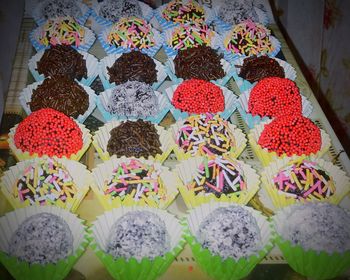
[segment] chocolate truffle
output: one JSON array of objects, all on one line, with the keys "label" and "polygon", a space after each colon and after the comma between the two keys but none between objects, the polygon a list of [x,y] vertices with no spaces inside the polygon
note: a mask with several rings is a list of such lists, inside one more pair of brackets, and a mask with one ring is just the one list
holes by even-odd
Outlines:
[{"label": "chocolate truffle", "polygon": [[142,14],[140,6],[137,0],[105,0],[100,4],[99,13],[98,11],[99,16],[100,16],[110,21],[115,22],[119,20],[120,18],[125,17],[135,16],[138,17],[142,17]]},{"label": "chocolate truffle", "polygon": [[78,5],[78,1],[66,0],[49,0],[39,3],[41,6],[41,15],[47,19],[56,17],[69,16],[73,16],[77,18],[78,18],[82,16],[82,12],[79,6]]}]

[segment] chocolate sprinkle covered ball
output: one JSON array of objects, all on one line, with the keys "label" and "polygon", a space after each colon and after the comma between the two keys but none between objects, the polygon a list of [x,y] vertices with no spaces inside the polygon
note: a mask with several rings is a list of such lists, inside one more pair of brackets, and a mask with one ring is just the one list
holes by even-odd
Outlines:
[{"label": "chocolate sprinkle covered ball", "polygon": [[77,18],[81,17],[82,13],[80,8],[77,4],[78,1],[66,0],[48,0],[42,4],[41,9],[41,13],[46,19],[55,17],[66,16],[73,16]]},{"label": "chocolate sprinkle covered ball", "polygon": [[157,74],[156,65],[152,58],[147,55],[142,53],[138,51],[133,51],[129,53],[123,53],[115,62],[111,67],[107,67],[108,73],[110,77],[109,80],[110,83],[122,84],[128,81],[138,81],[143,82],[148,84],[152,84],[157,81]]},{"label": "chocolate sprinkle covered ball", "polygon": [[102,17],[113,22],[119,21],[118,20],[122,17],[129,17],[131,16],[142,17],[142,14],[140,6],[137,0],[105,0],[100,4],[99,15]]},{"label": "chocolate sprinkle covered ball", "polygon": [[110,155],[116,154],[119,157],[123,156],[130,157],[143,157],[147,158],[150,156],[154,156],[157,154],[161,154],[162,152],[160,148],[161,144],[159,138],[159,136],[155,127],[152,123],[146,121],[140,120],[135,121],[127,121],[122,123],[118,126],[112,129],[110,132],[111,137],[110,138],[107,145],[107,150]]},{"label": "chocolate sprinkle covered ball", "polygon": [[194,78],[208,81],[220,79],[224,77],[225,73],[220,62],[221,58],[213,48],[206,46],[200,46],[198,47],[191,48],[184,50],[179,50],[174,60],[175,70],[176,76],[185,80]]},{"label": "chocolate sprinkle covered ball", "polygon": [[43,55],[39,62],[37,62],[37,71],[42,74],[46,77],[51,76],[67,76],[73,80],[75,79],[80,80],[83,78],[87,78],[87,71],[86,62],[83,58],[83,55],[69,45],[59,45],[53,45],[48,49],[45,50]]},{"label": "chocolate sprinkle covered ball", "polygon": [[54,264],[70,255],[73,250],[73,236],[67,223],[61,217],[48,213],[42,213],[31,216],[20,225],[11,238],[9,249],[9,254],[18,258],[22,261],[28,262],[30,264],[39,264],[44,265],[49,263]]},{"label": "chocolate sprinkle covered ball", "polygon": [[284,70],[282,66],[274,59],[267,56],[259,56],[261,57],[254,56],[250,56],[252,57],[245,58],[242,65],[240,70],[239,77],[240,77],[252,83],[259,81],[267,77],[277,77],[284,78],[285,76]]},{"label": "chocolate sprinkle covered ball", "polygon": [[79,115],[83,115],[87,110],[89,106],[89,96],[86,92],[83,87],[79,85],[76,81],[70,79],[64,76],[59,76],[61,77],[48,78],[43,81],[43,83],[33,90],[31,101],[29,103],[31,111],[36,111],[45,108],[51,108],[61,112],[76,119]]}]

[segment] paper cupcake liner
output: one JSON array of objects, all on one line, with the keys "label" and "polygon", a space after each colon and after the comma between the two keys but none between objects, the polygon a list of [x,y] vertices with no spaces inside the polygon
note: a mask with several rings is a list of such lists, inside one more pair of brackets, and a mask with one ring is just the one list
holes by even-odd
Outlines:
[{"label": "paper cupcake liner", "polygon": [[[111,54],[106,57],[102,59],[101,59],[99,67],[99,75],[104,88],[104,89],[108,89],[116,86],[115,82],[111,83],[109,82],[110,76],[108,72],[107,67],[112,67],[116,60],[120,58],[123,53],[127,53],[131,51],[131,50],[122,49],[124,51],[118,54]],[[164,82],[167,77],[167,73],[165,71],[164,65],[156,59],[152,57],[153,60],[156,66],[157,74],[157,81],[151,85],[153,89],[158,89],[163,82]],[[132,69],[128,70],[132,72]]]},{"label": "paper cupcake liner", "polygon": [[92,185],[92,189],[105,210],[109,210],[123,206],[146,206],[158,208],[165,209],[173,202],[176,197],[178,193],[177,187],[181,184],[178,177],[175,173],[170,171],[168,168],[163,166],[159,163],[143,159],[139,159],[140,162],[147,165],[154,165],[157,171],[161,171],[159,177],[163,183],[166,190],[166,195],[163,199],[158,202],[154,201],[147,201],[142,198],[138,201],[135,201],[131,195],[127,195],[123,200],[118,196],[112,199],[110,195],[105,195],[104,190],[105,182],[110,179],[114,168],[122,163],[130,162],[134,158],[128,158],[124,157],[120,158],[112,157],[111,159],[99,165],[92,170],[94,181]]},{"label": "paper cupcake liner", "polygon": [[97,101],[97,107],[100,112],[101,112],[103,119],[107,122],[113,120],[117,120],[138,119],[136,118],[141,119],[149,121],[153,123],[159,124],[163,119],[165,116],[169,111],[171,107],[171,105],[166,97],[157,91],[155,91],[155,94],[158,101],[159,112],[155,115],[154,116],[142,117],[137,116],[131,117],[129,117],[121,115],[112,114],[106,110],[111,94],[112,96],[113,90],[115,88],[110,88],[99,94]]},{"label": "paper cupcake liner", "polygon": [[[77,191],[73,198],[67,196],[67,201],[63,202],[60,200],[55,201],[52,205],[63,208],[74,213],[75,213],[77,209],[87,193],[92,182],[92,177],[86,166],[76,161],[72,161],[67,159],[61,158],[54,158],[54,160],[63,165],[67,170],[72,177],[73,181],[76,185]],[[8,171],[4,172],[4,176],[1,178],[0,183],[1,190],[4,195],[10,203],[14,209],[22,208],[30,206],[29,199],[23,202],[18,198],[14,197],[13,190],[19,178],[23,175],[25,170],[29,167],[36,163],[40,162],[40,158],[35,158],[33,159],[19,162],[14,166],[10,167]],[[40,206],[40,202],[36,201],[36,205]]]},{"label": "paper cupcake liner", "polygon": [[[121,123],[120,121],[112,120],[107,123],[98,130],[93,137],[92,143],[99,155],[102,160],[105,161],[109,160],[111,157],[107,150],[107,145],[110,138],[110,131],[114,128],[120,125]],[[161,145],[160,149],[162,150],[162,154],[158,154],[154,157],[150,156],[146,159],[162,162],[160,163],[164,162],[169,155],[173,149],[175,144],[169,132],[159,125],[155,125],[158,133]],[[144,159],[143,157],[140,159]]]},{"label": "paper cupcake liner", "polygon": [[[261,123],[262,122],[267,121],[271,118],[265,117],[262,118],[258,115],[253,115],[250,113],[248,113],[248,106],[250,95],[251,89],[250,89],[241,93],[241,94],[238,98],[238,104],[237,108],[242,118],[250,129],[254,127],[256,125]],[[303,116],[308,117],[310,116],[313,110],[313,107],[311,103],[304,95],[300,94],[301,95],[302,107],[302,112]],[[283,110],[283,108],[280,109]]]},{"label": "paper cupcake liner", "polygon": [[[233,124],[229,123],[228,122],[228,126],[230,131],[233,135],[234,136],[235,146],[230,149],[226,154],[227,154],[232,158],[238,158],[245,148],[246,146],[247,140],[243,132]],[[189,152],[185,152],[182,148],[177,145],[175,145],[174,150],[174,152],[178,160],[182,161],[193,157],[193,156],[189,150]],[[175,123],[176,124],[171,125],[170,130],[173,139],[176,144],[176,141],[177,135],[180,129],[183,125],[185,121],[186,120],[180,120]]]},{"label": "paper cupcake liner", "polygon": [[[221,59],[220,61],[225,74],[226,75],[222,78],[217,80],[211,80],[211,82],[215,83],[222,86],[225,86],[231,77],[232,75],[231,66],[229,62],[224,59]],[[174,57],[169,57],[165,65],[167,74],[173,82],[178,84],[183,82],[184,81],[182,78],[178,78],[175,73]]]},{"label": "paper cupcake liner", "polygon": [[[118,54],[123,53],[127,51],[131,51],[133,49],[129,48],[121,47],[117,47],[114,45],[110,45],[107,39],[108,36],[112,27],[113,26],[109,26],[105,28],[98,34],[98,38],[102,46],[102,47],[108,55],[113,54]],[[148,48],[136,49],[150,56],[150,57],[154,57],[159,50],[162,46],[162,44],[163,44],[161,35],[157,29],[153,28],[152,29],[152,33],[153,31],[155,41],[155,45],[152,47]]]},{"label": "paper cupcake liner", "polygon": [[[45,2],[38,2],[36,6],[34,8],[32,12],[32,16],[34,19],[37,25],[39,26],[43,25],[46,21],[47,20],[46,18],[42,16],[41,11],[42,6],[48,3],[44,1]],[[79,7],[81,11],[82,15],[82,16],[76,18],[76,20],[80,25],[84,25],[91,13],[91,12],[90,8],[81,1],[76,1],[76,3]],[[75,17],[75,15],[73,14],[68,14],[64,16],[68,16]]]},{"label": "paper cupcake liner", "polygon": [[[147,280],[156,279],[166,271],[176,257],[183,249],[185,242],[183,235],[182,228],[178,220],[171,214],[163,210],[146,207],[120,207],[107,212],[103,215],[98,217],[91,229],[91,235],[93,240],[90,246],[91,246],[97,256],[104,265],[113,278],[118,279],[132,279],[139,280],[143,279]],[[171,237],[171,250],[163,256],[156,257],[152,260],[148,258],[143,258],[140,262],[134,258],[127,260],[124,258],[120,258],[114,259],[113,256],[104,252],[106,247],[107,239],[110,231],[114,223],[122,216],[129,212],[138,210],[141,211],[149,211],[159,216],[165,223],[167,230]]]},{"label": "paper cupcake liner", "polygon": [[307,160],[315,161],[320,168],[325,171],[333,178],[336,190],[334,194],[327,198],[318,199],[316,198],[311,198],[307,200],[299,200],[294,197],[288,195],[281,191],[278,191],[273,182],[274,176],[278,174],[278,172],[284,168],[290,165],[290,161],[298,159],[298,157],[297,156],[290,158],[283,158],[270,163],[270,165],[263,170],[261,174],[262,185],[265,190],[276,208],[282,208],[294,204],[298,203],[313,202],[326,202],[338,205],[342,199],[350,192],[350,178],[346,176],[346,173],[338,167],[329,162],[323,160],[318,158],[310,157],[304,158]]},{"label": "paper cupcake liner", "polygon": [[[10,129],[8,141],[9,146],[12,152],[18,161],[22,161],[25,160],[39,157],[40,156],[36,153],[31,154],[27,151],[24,151],[16,147],[14,140],[14,136],[18,125],[17,123],[15,126]],[[76,153],[69,156],[68,159],[72,160],[79,161],[89,147],[91,143],[91,135],[89,130],[82,124],[74,120],[82,131],[83,145],[81,149]],[[61,157],[64,158],[68,158],[65,156]],[[43,154],[42,157],[47,155]]]},{"label": "paper cupcake liner", "polygon": [[226,202],[235,203],[243,205],[247,204],[259,190],[260,181],[259,176],[253,168],[249,165],[241,161],[233,159],[238,163],[239,163],[242,169],[244,174],[244,178],[247,183],[247,190],[242,191],[234,193],[228,195],[222,194],[219,199],[213,194],[207,194],[201,193],[196,195],[193,190],[188,190],[187,185],[191,183],[193,179],[193,177],[196,173],[199,165],[204,161],[204,157],[193,157],[176,165],[175,171],[183,183],[179,188],[180,193],[188,209],[191,209],[198,206],[212,201],[215,202]]},{"label": "paper cupcake liner", "polygon": [[[32,113],[32,112],[28,103],[29,102],[31,101],[33,90],[37,89],[37,87],[43,83],[43,79],[42,81],[36,82],[27,86],[28,87],[24,88],[20,94],[19,100],[22,107],[28,116]],[[79,115],[76,120],[81,123],[83,123],[89,115],[93,112],[96,107],[96,101],[97,97],[94,91],[89,87],[79,82],[76,82],[81,86],[82,86],[89,97],[89,106],[88,108],[83,115]]]},{"label": "paper cupcake liner", "polygon": [[216,209],[222,207],[227,207],[235,204],[229,203],[209,203],[195,208],[189,211],[184,224],[185,229],[186,239],[191,248],[194,257],[196,262],[204,272],[214,279],[222,280],[239,279],[246,277],[254,268],[268,253],[273,247],[273,242],[275,234],[268,220],[259,212],[249,207],[241,206],[252,214],[256,220],[260,230],[262,241],[261,243],[262,249],[255,254],[248,257],[243,257],[236,260],[232,258],[228,258],[224,261],[219,255],[214,255],[207,249],[202,248],[201,244],[197,242],[195,235],[198,230],[200,223],[211,213]]},{"label": "paper cupcake liner", "polygon": [[[217,114],[221,115],[219,116],[225,120],[226,120],[233,114],[236,109],[237,105],[237,96],[231,91],[227,88],[215,83],[212,83],[220,87],[223,92],[223,93],[225,100],[225,110]],[[170,110],[175,119],[175,120],[184,119],[191,115],[186,112],[182,112],[181,110],[177,109],[171,104]],[[180,84],[176,84],[169,87],[164,90],[166,95],[167,95],[170,102],[171,103],[173,98],[173,95],[175,91]],[[190,114],[193,115],[195,114]]]},{"label": "paper cupcake liner", "polygon": [[[74,265],[83,253],[89,242],[85,227],[82,220],[75,215],[66,210],[52,206],[33,206],[23,209],[18,209],[8,213],[4,216],[0,218],[0,260],[5,267],[15,279],[24,280],[35,280],[39,279],[48,280],[60,280],[66,277]],[[29,217],[42,212],[50,213],[59,216],[67,222],[73,235],[73,247],[74,253],[65,259],[59,261],[55,264],[50,264],[44,265],[36,264],[30,265],[26,262],[18,260],[16,257],[9,256],[7,252],[11,238],[18,226],[22,223]]]},{"label": "paper cupcake liner", "polygon": [[[241,92],[243,92],[249,90],[254,87],[257,83],[258,82],[252,83],[240,77],[239,76],[240,70],[239,66],[243,66],[244,58],[240,57],[242,58],[238,58],[231,63],[233,64],[232,71],[232,75],[235,81]],[[285,61],[277,58],[274,58],[284,70],[285,76],[285,78],[289,79],[293,81],[295,80],[297,75],[295,70],[294,67]]]},{"label": "paper cupcake liner", "polygon": [[340,275],[350,268],[350,250],[342,254],[337,252],[330,254],[325,251],[305,250],[299,245],[292,244],[289,240],[285,240],[280,234],[280,226],[286,223],[292,210],[290,206],[285,208],[273,217],[273,223],[276,230],[277,236],[275,241],[287,262],[296,272],[313,279],[330,279]]},{"label": "paper cupcake liner", "polygon": [[[250,131],[248,135],[248,140],[255,154],[258,158],[261,163],[264,167],[268,166],[272,161],[283,158],[291,158],[285,154],[278,156],[276,152],[268,152],[267,148],[263,148],[258,144],[258,140],[264,128],[265,124],[267,124],[271,121],[267,121],[261,123],[257,125],[252,129]],[[321,146],[320,150],[315,154],[311,153],[309,156],[316,158],[321,158],[329,149],[331,145],[331,141],[329,136],[324,130],[320,129],[321,133]],[[306,156],[305,154],[300,156]]]},{"label": "paper cupcake liner", "polygon": [[[96,39],[95,35],[91,30],[84,26],[83,26],[85,33],[84,38],[84,42],[79,45],[79,47],[76,47],[72,45],[72,47],[78,50],[79,51],[83,51],[87,52],[92,46],[94,43]],[[47,46],[40,43],[39,40],[39,36],[43,28],[43,24],[32,31],[29,36],[30,41],[32,45],[35,49],[38,52],[42,50],[46,49],[50,47],[50,45]]]},{"label": "paper cupcake liner", "polygon": [[[95,56],[84,51],[78,51],[79,53],[83,55],[83,59],[86,61],[87,73],[87,78],[82,78],[79,82],[84,85],[89,86],[90,86],[95,79],[98,75],[98,60]],[[37,52],[34,56],[32,56],[28,63],[28,65],[29,69],[35,80],[36,81],[41,81],[45,79],[45,76],[37,71],[37,64],[41,59],[44,53],[44,50]]]}]

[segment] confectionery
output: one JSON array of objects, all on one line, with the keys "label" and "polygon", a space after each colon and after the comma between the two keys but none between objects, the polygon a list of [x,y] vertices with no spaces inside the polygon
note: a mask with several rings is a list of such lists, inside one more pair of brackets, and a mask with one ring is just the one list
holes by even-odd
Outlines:
[{"label": "confectionery", "polygon": [[246,20],[234,26],[232,30],[228,34],[224,40],[224,45],[227,51],[231,52],[234,54],[249,56],[254,55],[265,54],[271,52],[273,48],[270,38],[270,30],[258,23],[253,22],[250,20]]},{"label": "confectionery", "polygon": [[52,214],[43,212],[44,213],[37,214],[30,217],[21,224],[14,233],[11,239],[8,251],[10,255],[18,258],[19,260],[27,262],[30,264],[39,264],[43,265],[48,264],[54,264],[63,259],[67,258],[73,251],[73,236],[67,223],[60,217]]},{"label": "confectionery", "polygon": [[132,211],[119,218],[113,225],[107,240],[106,253],[110,254],[115,258],[123,258],[127,259],[134,258],[139,261],[143,258],[153,259],[158,256],[163,256],[166,252],[170,251],[170,237],[165,224],[156,214],[148,211]]},{"label": "confectionery", "polygon": [[157,114],[159,110],[158,101],[154,91],[151,86],[146,84],[142,82],[134,81],[130,81],[125,83],[118,85],[114,88],[108,102],[106,110],[110,113],[120,116],[132,117],[139,118],[143,118],[153,116]]},{"label": "confectionery", "polygon": [[43,205],[47,205],[54,204],[58,201],[65,203],[68,199],[73,198],[77,191],[75,184],[71,176],[64,166],[51,158],[43,159],[27,168],[22,176],[17,180],[16,185],[13,189],[14,193],[13,192],[14,197],[19,199],[22,202],[28,201],[32,205],[36,204]]},{"label": "confectionery", "polygon": [[280,156],[283,154],[287,154],[287,156],[298,155],[308,155],[317,153],[321,147],[321,134],[320,130],[311,120],[300,115],[286,115],[275,119],[270,123],[265,125],[263,130],[259,138],[258,143],[262,148],[266,148],[270,152],[276,152]]},{"label": "confectionery", "polygon": [[295,197],[297,199],[309,199],[313,198],[320,199],[327,198],[334,194],[336,190],[333,178],[327,174],[327,171],[320,168],[315,161],[304,160],[296,160],[278,172],[273,178],[273,182],[276,188],[276,189],[289,196]]},{"label": "confectionery", "polygon": [[195,79],[191,79],[183,82],[177,87],[175,91],[171,102],[174,106],[176,108],[184,112],[198,114],[210,112],[215,113],[224,111],[225,107],[225,99],[221,88],[214,84],[203,80]]},{"label": "confectionery", "polygon": [[83,147],[82,131],[74,120],[62,113],[50,108],[41,109],[32,113],[21,122],[20,122],[15,131],[14,138],[15,146],[25,152],[28,151],[31,156],[35,152],[40,156],[44,155],[61,157],[64,156],[68,157],[73,154],[77,153]]},{"label": "confectionery", "polygon": [[330,254],[337,252],[339,253],[343,253],[350,250],[350,216],[349,212],[338,206],[325,203],[310,203],[303,205],[293,205],[291,208],[291,212],[288,216],[288,223],[285,223],[281,226],[279,234],[285,239],[291,241],[292,244],[301,246],[305,250],[325,251]]},{"label": "confectionery", "polygon": [[116,47],[120,47],[134,49],[147,49],[154,46],[155,44],[154,34],[152,30],[152,26],[144,20],[140,18],[134,17],[130,17],[126,18],[121,18],[118,22],[113,25],[107,38],[108,43]]},{"label": "confectionery", "polygon": [[99,6],[98,15],[110,21],[115,22],[119,20],[120,18],[125,17],[129,17],[133,16],[138,17],[142,17],[142,14],[140,6],[137,0],[124,0],[126,1],[120,0],[104,0]]},{"label": "confectionery", "polygon": [[302,111],[302,102],[300,93],[298,88],[295,82],[285,78],[273,77],[268,77],[270,78],[265,78],[258,82],[252,89],[250,93],[248,104],[248,111],[253,115],[258,115],[262,117],[266,116],[271,118],[284,116],[289,114],[292,115],[300,115]]},{"label": "confectionery", "polygon": [[247,189],[246,181],[244,177],[243,170],[238,162],[224,157],[217,157],[210,159],[204,158],[203,163],[199,166],[195,175],[192,182],[187,186],[189,190],[193,190],[195,194],[204,193],[212,193],[218,198],[222,195],[228,195],[232,193],[236,193]]},{"label": "confectionery", "polygon": [[176,138],[176,144],[185,152],[189,152],[193,156],[211,154],[221,155],[230,151],[230,149],[235,147],[235,139],[232,132],[229,129],[227,121],[224,121],[219,115],[207,114],[203,114],[199,115],[188,116],[178,131]]},{"label": "confectionery", "polygon": [[33,90],[32,96],[29,105],[32,112],[42,109],[47,108],[51,108],[61,112],[70,117],[76,118],[80,115],[83,115],[87,110],[89,106],[89,96],[83,87],[76,82],[77,81],[72,80],[66,76],[56,76],[51,78],[46,78],[37,88]]},{"label": "confectionery", "polygon": [[177,23],[182,23],[182,24],[194,22],[204,22],[205,18],[205,12],[203,8],[196,2],[192,0],[187,1],[177,0],[173,0],[168,3],[162,13],[162,16],[165,20],[170,21]]},{"label": "confectionery", "polygon": [[59,17],[52,19],[48,19],[42,28],[42,32],[39,35],[39,43],[45,46],[61,44],[66,45],[70,45],[78,47],[84,42],[85,31],[83,27],[77,23],[75,19],[69,16],[64,17]]},{"label": "confectionery", "polygon": [[37,63],[37,70],[39,74],[42,74],[46,77],[51,76],[67,76],[73,80],[75,79],[80,80],[83,78],[87,78],[87,69],[86,62],[81,54],[76,50],[72,47],[68,45],[52,45],[50,48],[45,50],[43,55]]},{"label": "confectionery", "polygon": [[161,179],[159,177],[160,171],[155,169],[155,165],[147,165],[135,159],[133,159],[128,162],[124,162],[115,167],[112,174],[105,184],[104,193],[112,198],[119,197],[123,200],[128,194],[132,197],[134,201],[145,200],[146,203],[152,205],[156,202],[159,202],[165,196],[166,192]]},{"label": "confectionery", "polygon": [[223,259],[232,258],[236,260],[243,257],[247,257],[256,253],[261,249],[261,240],[260,231],[256,220],[249,211],[237,205],[238,206],[221,207],[217,208],[202,221],[196,234],[197,241],[205,248],[209,250],[211,254],[220,256]]},{"label": "confectionery", "polygon": [[284,70],[282,66],[276,60],[265,55],[257,57],[258,56],[252,56],[244,59],[242,66],[239,66],[240,69],[239,76],[240,77],[252,83],[257,82],[265,78],[270,77],[277,77],[284,78],[285,76]]},{"label": "confectionery", "polygon": [[175,73],[177,77],[185,80],[192,79],[200,79],[208,81],[220,79],[224,77],[225,73],[221,64],[221,57],[215,50],[208,46],[197,46],[199,47],[184,49],[186,50],[179,50],[178,53],[174,59]]},{"label": "confectionery", "polygon": [[41,3],[40,4],[40,9],[41,7],[40,13],[44,18],[48,19],[58,17],[71,16],[75,16],[73,17],[78,18],[82,16],[82,12],[78,4],[78,1],[64,0],[48,0]]},{"label": "confectionery", "polygon": [[110,138],[107,145],[107,150],[110,155],[116,155],[119,157],[123,156],[130,157],[143,157],[147,158],[150,156],[154,156],[163,152],[160,148],[161,144],[159,138],[159,136],[155,127],[152,123],[146,121],[140,120],[135,121],[127,121],[123,122],[118,126],[114,128],[110,131]]},{"label": "confectionery", "polygon": [[147,84],[152,84],[157,81],[157,72],[156,65],[153,59],[147,55],[142,53],[139,51],[132,51],[129,53],[123,53],[114,63],[111,67],[107,67],[109,78],[110,83],[122,84],[128,81],[136,81],[143,82]]}]

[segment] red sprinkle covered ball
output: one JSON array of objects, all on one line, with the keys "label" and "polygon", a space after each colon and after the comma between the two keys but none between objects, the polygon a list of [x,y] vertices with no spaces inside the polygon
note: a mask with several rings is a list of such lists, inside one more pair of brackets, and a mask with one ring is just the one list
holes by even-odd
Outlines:
[{"label": "red sprinkle covered ball", "polygon": [[249,99],[248,104],[248,111],[253,115],[258,115],[261,117],[267,116],[268,117],[276,117],[283,116],[287,114],[292,115],[300,115],[302,112],[302,105],[301,96],[298,88],[296,84],[292,81],[286,78],[274,77],[268,77],[270,78],[265,78],[260,81],[252,88]]},{"label": "red sprinkle covered ball", "polygon": [[82,132],[78,125],[69,117],[62,113],[52,109],[46,108],[47,109],[42,109],[32,113],[20,123],[16,129],[14,137],[14,141],[17,148],[30,153],[31,154],[36,153],[40,156],[44,155],[61,157],[66,156],[68,157],[73,154],[78,152],[83,146]]},{"label": "red sprinkle covered ball", "polygon": [[221,88],[210,82],[202,80],[196,79],[191,79],[185,81],[178,86],[174,93],[172,100],[172,104],[178,109],[185,112],[197,114],[206,113],[206,112],[215,113],[224,111],[225,106],[225,102],[223,93]]},{"label": "red sprinkle covered ball", "polygon": [[312,153],[317,153],[321,147],[321,134],[320,130],[311,120],[300,115],[292,116],[294,115],[287,115],[282,117],[281,117],[274,120],[265,126],[263,131],[260,136],[258,143],[261,147],[265,148],[270,152],[275,152],[280,156],[285,153],[289,156],[296,155],[308,155]]}]

